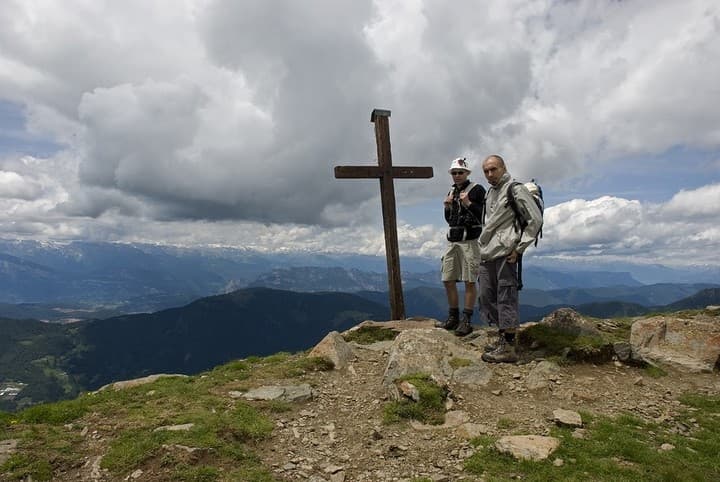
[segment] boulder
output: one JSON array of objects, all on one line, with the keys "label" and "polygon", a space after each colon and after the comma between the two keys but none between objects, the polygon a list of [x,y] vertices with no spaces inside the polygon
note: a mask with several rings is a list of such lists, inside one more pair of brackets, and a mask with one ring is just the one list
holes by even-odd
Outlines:
[{"label": "boulder", "polygon": [[328,359],[333,362],[335,370],[346,370],[355,357],[351,347],[337,331],[333,331],[327,334],[308,354],[309,357],[323,357]]},{"label": "boulder", "polygon": [[553,420],[557,425],[562,426],[570,427],[579,428],[583,426],[581,415],[577,412],[569,410],[561,409],[557,409],[553,411]]},{"label": "boulder", "polygon": [[247,400],[278,400],[290,402],[300,402],[309,400],[313,398],[313,390],[309,384],[306,383],[298,385],[282,385],[264,386],[249,390],[248,392],[239,394],[234,391],[230,395],[235,398],[238,394]]},{"label": "boulder", "polygon": [[601,336],[601,332],[597,328],[594,323],[587,320],[574,310],[570,308],[559,308],[542,319],[540,323],[551,327],[558,330],[572,335]]},{"label": "boulder", "polygon": [[559,447],[560,441],[556,437],[551,437],[532,435],[519,435],[517,436],[505,436],[496,441],[495,446],[497,450],[503,453],[507,453],[518,459],[538,461],[546,459]]},{"label": "boulder", "polygon": [[182,377],[186,378],[189,376],[182,374],[154,374],[144,377],[111,383],[103,386],[98,389],[98,391],[108,390],[106,389],[121,390],[131,388],[142,385],[151,383],[161,378],[170,377]]},{"label": "boulder", "polygon": [[634,350],[646,359],[657,362],[666,363],[691,372],[709,372],[718,369],[720,362],[720,323],[711,318],[698,317],[686,319],[680,319],[667,316],[655,316],[637,321],[631,327],[630,342]]},{"label": "boulder", "polygon": [[395,380],[405,375],[421,373],[428,374],[443,383],[447,383],[451,379],[453,370],[449,363],[448,352],[448,343],[454,343],[453,334],[439,329],[415,329],[401,332],[395,340],[392,346],[383,378],[383,385],[392,386]]}]

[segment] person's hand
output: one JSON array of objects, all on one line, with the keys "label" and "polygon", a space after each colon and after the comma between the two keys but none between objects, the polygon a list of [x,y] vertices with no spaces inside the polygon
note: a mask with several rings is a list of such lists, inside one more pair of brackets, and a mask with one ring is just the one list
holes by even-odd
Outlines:
[{"label": "person's hand", "polygon": [[444,203],[446,205],[452,204],[453,200],[453,196],[451,195],[449,195],[445,198]]},{"label": "person's hand", "polygon": [[469,196],[467,192],[463,192],[459,194],[459,199],[463,206],[468,207],[471,202],[469,198]]},{"label": "person's hand", "polygon": [[506,257],[507,262],[512,264],[516,263],[518,258],[519,254],[516,250],[512,249],[514,250]]}]

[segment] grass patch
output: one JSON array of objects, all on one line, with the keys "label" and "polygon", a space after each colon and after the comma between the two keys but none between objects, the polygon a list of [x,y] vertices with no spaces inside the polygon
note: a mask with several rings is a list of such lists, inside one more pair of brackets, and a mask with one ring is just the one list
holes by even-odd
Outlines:
[{"label": "grass patch", "polygon": [[[499,453],[494,446],[495,439],[488,437],[473,439],[472,444],[479,449],[465,464],[465,469],[472,474],[482,474],[486,480],[506,480],[514,478],[530,481],[563,480],[662,481],[691,481],[720,480],[720,461],[717,456],[720,451],[720,398],[700,395],[686,395],[680,400],[688,406],[677,421],[693,428],[689,436],[678,434],[671,424],[651,424],[629,414],[612,417],[582,415],[586,425],[586,437],[581,439],[572,436],[573,430],[568,428],[554,428],[551,434],[561,440],[560,448],[546,460],[537,462],[516,460],[508,455]],[[671,444],[675,449],[661,450],[662,444]],[[560,466],[553,465],[554,459],[562,459],[564,463]]]},{"label": "grass patch", "polygon": [[0,435],[4,429],[8,427],[17,419],[16,415],[8,412],[0,411]]},{"label": "grass patch", "polygon": [[21,480],[48,481],[52,480],[52,465],[45,460],[40,460],[33,456],[22,454],[13,454],[6,462],[0,466],[0,475],[7,476],[9,480]]},{"label": "grass patch", "polygon": [[611,360],[614,353],[611,341],[603,336],[575,335],[559,329],[543,324],[537,324],[519,332],[519,343],[527,348],[535,343],[546,352],[546,356],[566,358],[573,361],[584,362],[603,362]]},{"label": "grass patch", "polygon": [[[83,451],[77,449],[85,442],[80,430],[89,426],[109,441],[107,452],[102,461],[102,467],[109,470],[116,476],[124,476],[151,461],[164,467],[169,480],[242,480],[263,482],[276,480],[250,449],[251,445],[271,433],[275,424],[265,414],[290,410],[289,404],[280,401],[254,405],[229,398],[226,392],[240,380],[249,384],[294,372],[298,373],[333,368],[329,360],[282,353],[269,357],[234,361],[194,377],[163,377],[151,383],[121,390],[110,389],[84,394],[74,400],[38,405],[16,413],[0,412],[0,434],[3,439],[19,439],[17,452],[2,465],[0,480],[52,480],[52,473],[65,472],[82,464]],[[184,452],[162,447],[178,445],[204,450],[202,457],[194,459]],[[193,423],[189,431],[154,431],[157,427]]]},{"label": "grass patch", "polygon": [[65,424],[75,420],[83,416],[89,410],[85,399],[79,398],[78,399],[35,405],[21,411],[18,415],[18,420],[25,423],[40,424]]},{"label": "grass patch", "polygon": [[121,474],[129,471],[142,462],[152,457],[161,446],[163,442],[163,434],[157,433],[153,433],[148,430],[130,430],[121,434],[113,440],[108,451],[103,458],[101,462],[101,467],[106,469],[115,474]]},{"label": "grass patch", "polygon": [[218,480],[220,472],[217,468],[206,466],[192,466],[185,464],[181,464],[174,469],[173,480],[176,480],[186,482],[212,482]]},{"label": "grass patch", "polygon": [[355,342],[359,344],[366,345],[381,341],[386,341],[393,340],[400,334],[396,331],[391,329],[378,326],[363,326],[355,330],[353,330],[342,336],[348,342]]},{"label": "grass patch", "polygon": [[387,404],[384,409],[384,416],[383,421],[387,424],[395,423],[405,420],[416,420],[426,424],[439,425],[443,423],[445,414],[444,403],[447,396],[447,392],[444,388],[439,386],[431,379],[429,375],[421,374],[415,374],[402,377],[398,381],[407,381],[416,387],[419,393],[419,402],[404,398]]},{"label": "grass patch", "polygon": [[328,357],[311,357],[303,356],[288,364],[288,372],[291,373],[299,372],[302,374],[309,372],[330,371],[334,369],[334,364]]},{"label": "grass patch", "polygon": [[517,421],[509,418],[508,418],[503,417],[499,418],[496,424],[497,428],[501,430],[507,430],[515,427],[519,424],[518,423]]},{"label": "grass patch", "polygon": [[667,372],[661,367],[657,365],[647,364],[643,369],[646,374],[652,378],[659,378],[667,376]]}]

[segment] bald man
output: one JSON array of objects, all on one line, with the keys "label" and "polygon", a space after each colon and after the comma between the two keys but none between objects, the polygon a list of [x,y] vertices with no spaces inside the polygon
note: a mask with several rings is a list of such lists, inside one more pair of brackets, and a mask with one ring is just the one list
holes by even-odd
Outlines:
[{"label": "bald man", "polygon": [[[533,243],[542,226],[542,214],[527,188],[520,183],[513,183],[504,160],[498,155],[490,155],[482,163],[483,172],[490,186],[485,197],[485,220],[482,232],[479,238],[481,260],[478,280],[480,312],[488,323],[498,327],[499,336],[497,342],[487,346],[482,357],[484,361],[492,363],[515,363],[518,359],[515,346],[515,337],[519,322],[518,271],[518,261],[526,249]],[[519,225],[508,200],[508,191],[512,187],[518,210],[527,224],[523,230]]]}]

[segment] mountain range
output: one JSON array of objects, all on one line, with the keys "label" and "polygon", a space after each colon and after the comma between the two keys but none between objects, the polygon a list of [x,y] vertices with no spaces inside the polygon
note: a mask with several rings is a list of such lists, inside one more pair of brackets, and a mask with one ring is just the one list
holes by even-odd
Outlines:
[{"label": "mountain range", "polygon": [[[226,293],[245,287],[267,287],[286,290],[313,292],[331,291],[346,292],[387,291],[386,265],[384,257],[376,256],[284,252],[266,253],[240,248],[187,248],[138,244],[75,242],[63,244],[0,240],[0,316],[18,317],[18,305],[41,316],[29,316],[49,320],[71,320],[106,317],[126,313],[153,312],[186,304],[198,298]],[[525,262],[523,303],[536,306],[564,303],[589,303],[611,299],[648,305],[663,304],[683,298],[705,287],[718,286],[720,271],[701,270],[694,281],[684,281],[686,272],[660,267],[643,267],[643,283],[634,274],[638,267],[607,265],[605,270],[580,264],[568,265],[558,262],[548,266],[538,259],[531,258]],[[402,276],[404,289],[441,288],[438,260],[412,257],[402,257]],[[663,272],[663,276],[686,286],[685,290],[670,289],[652,294],[642,286],[661,284],[647,281],[650,269]],[[572,296],[561,290],[576,290]],[[598,288],[608,288],[605,294]]]},{"label": "mountain range", "polygon": [[[226,294],[202,298],[183,306],[152,313],[125,315],[99,320],[87,320],[66,324],[41,322],[36,320],[0,318],[0,383],[24,384],[19,396],[0,398],[0,409],[11,410],[35,403],[73,397],[81,391],[95,389],[110,382],[158,373],[196,373],[237,358],[267,355],[282,351],[298,351],[310,348],[331,331],[342,331],[366,319],[388,320],[387,294],[382,292],[340,293],[304,293],[263,288],[246,288]],[[442,318],[446,312],[444,292],[436,288],[419,287],[408,291],[406,299],[408,315]],[[595,316],[624,316],[641,314],[667,307],[648,308],[637,304],[612,301],[575,306],[579,312]],[[708,288],[668,306],[683,308],[701,308],[711,304],[720,304],[720,288]],[[534,307],[527,305],[520,308],[524,318],[542,316],[561,306]]]},{"label": "mountain range", "polygon": [[332,330],[343,331],[366,319],[385,319],[385,306],[351,294],[337,293],[300,293],[262,288],[249,288],[226,294],[199,299],[185,306],[147,314],[126,315],[100,320],[89,320],[68,324],[45,323],[34,320],[0,319],[0,381],[28,384],[16,399],[0,401],[0,408],[13,408],[20,405],[75,396],[80,390],[92,390],[113,381],[157,373],[196,373],[236,358],[267,355],[282,351],[299,351],[310,347]]}]

